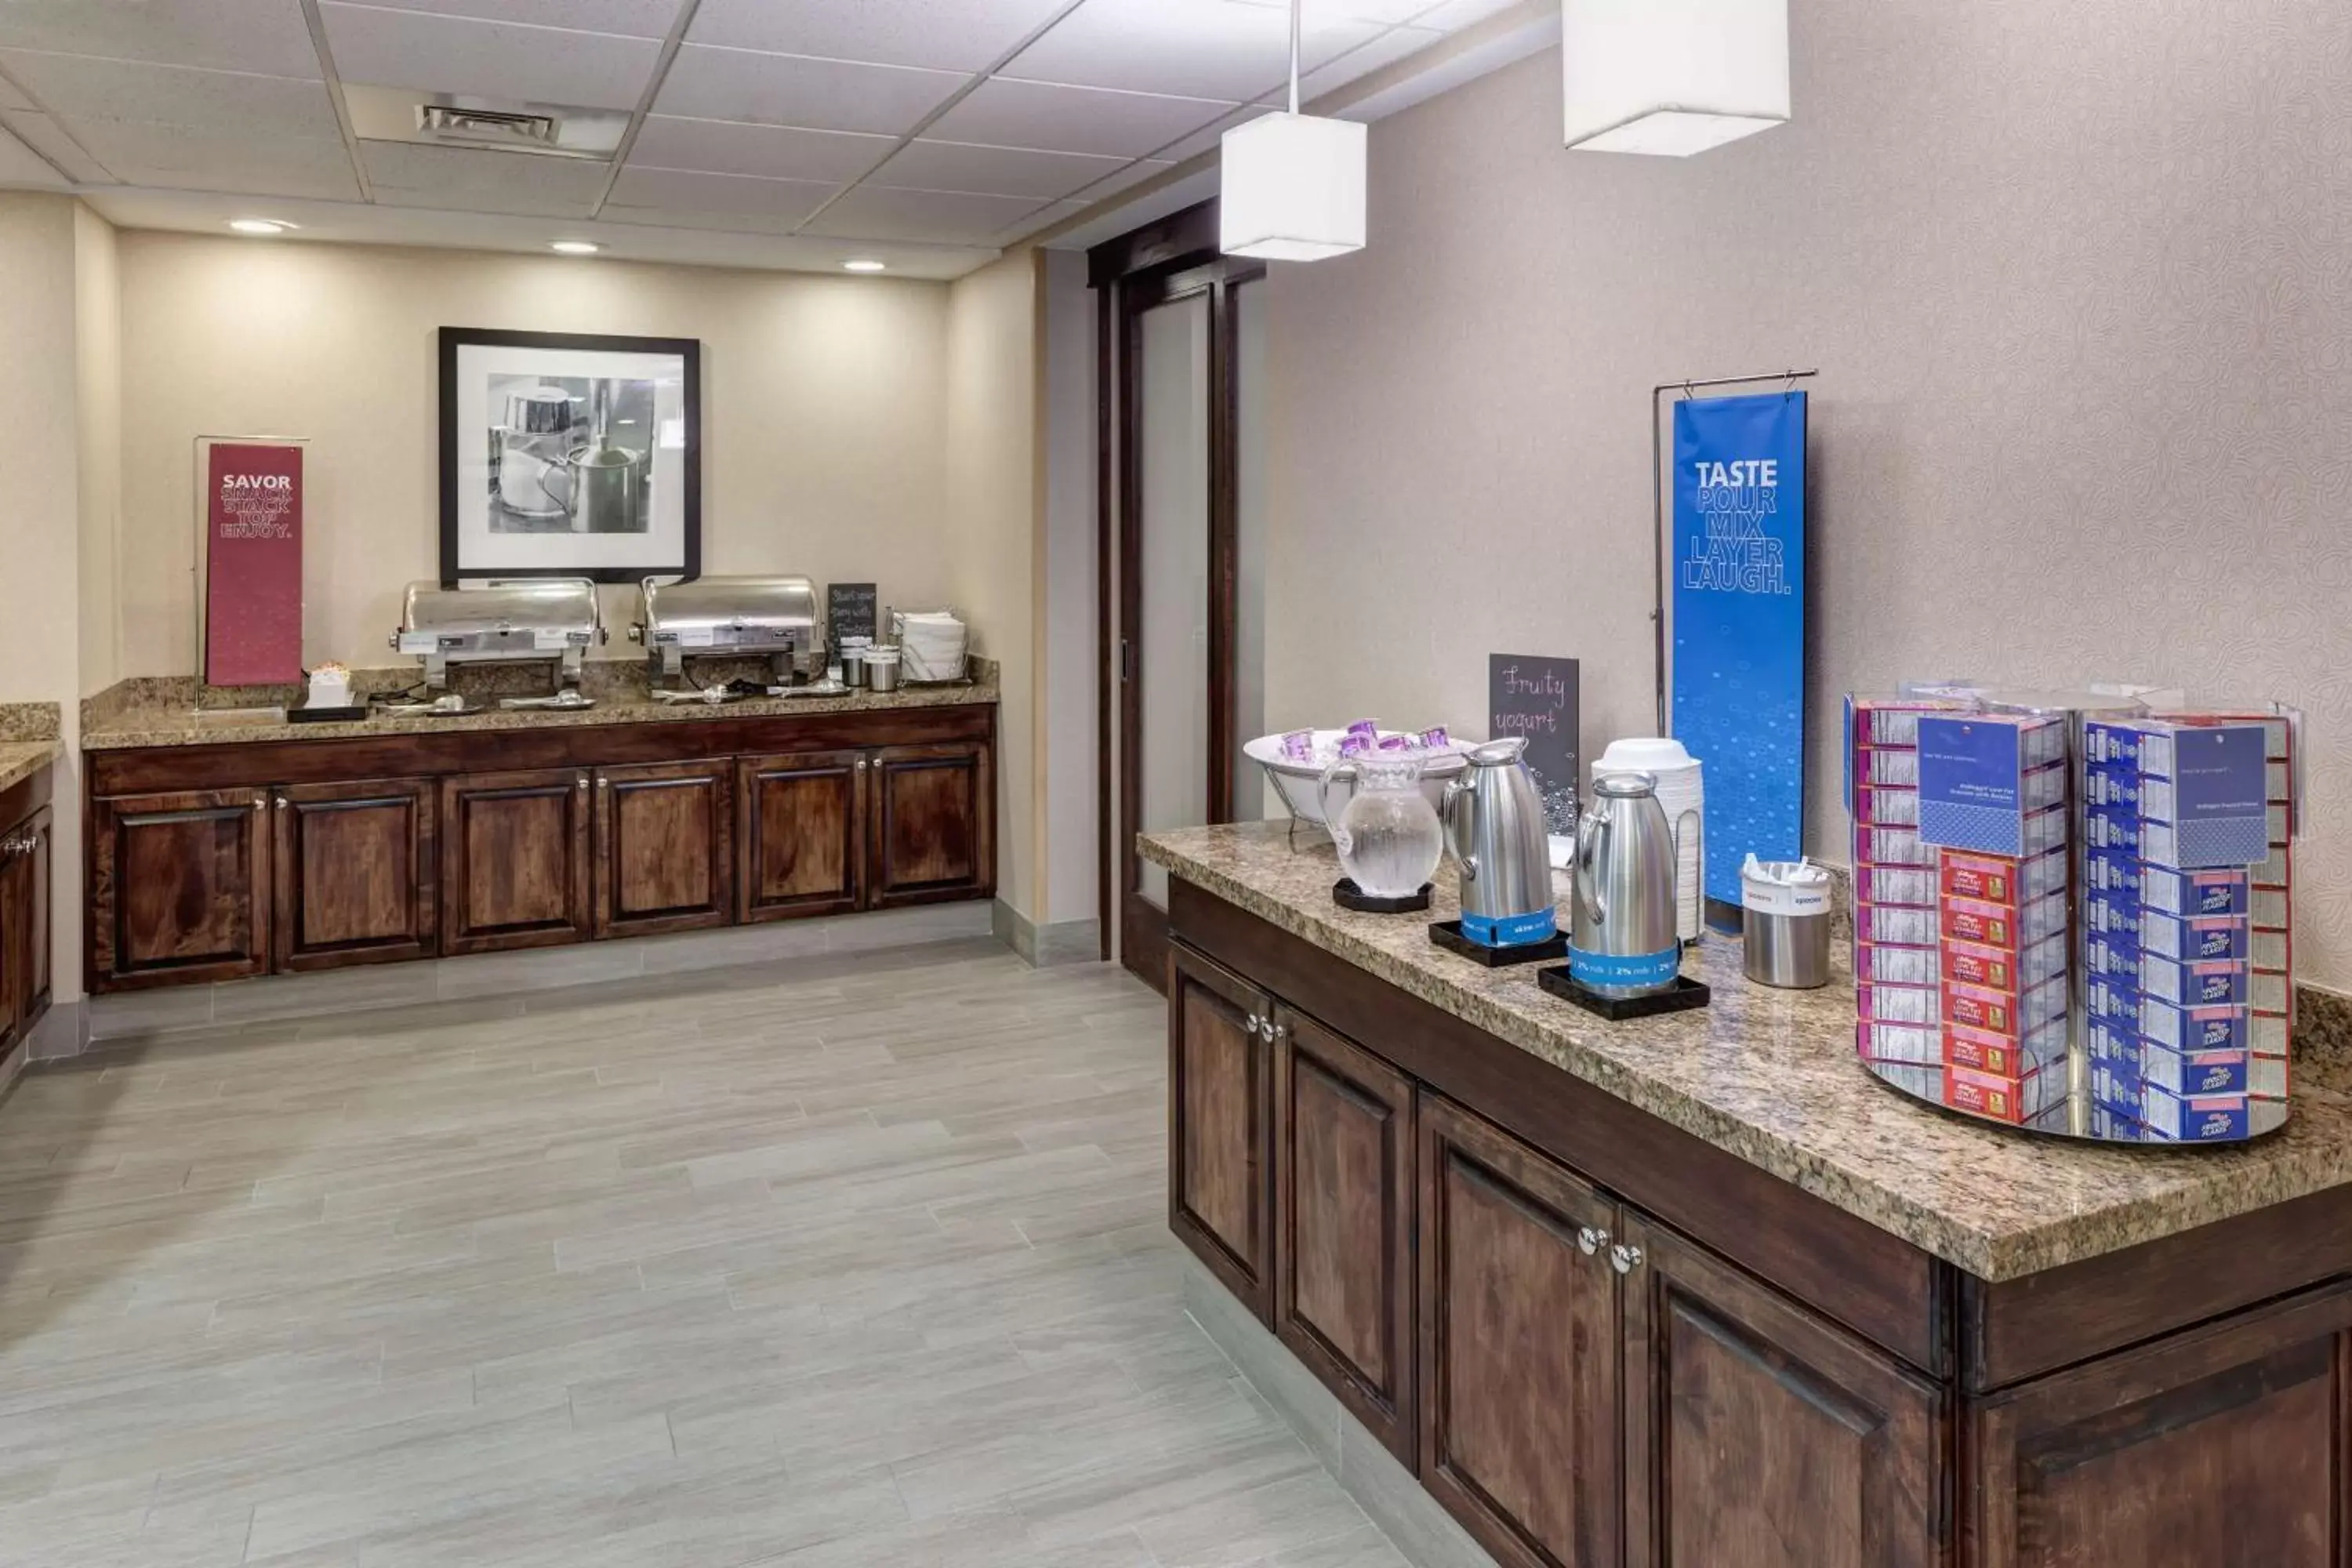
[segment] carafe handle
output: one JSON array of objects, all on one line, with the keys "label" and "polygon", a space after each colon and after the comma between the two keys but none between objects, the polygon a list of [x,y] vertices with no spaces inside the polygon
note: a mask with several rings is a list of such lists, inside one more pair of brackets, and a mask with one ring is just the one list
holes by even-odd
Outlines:
[{"label": "carafe handle", "polygon": [[1351,780],[1360,781],[1360,772],[1350,758],[1333,762],[1324,771],[1318,784],[1318,804],[1327,829],[1339,856],[1344,859],[1352,850],[1352,839],[1328,805],[1328,789],[1331,783],[1344,773]]},{"label": "carafe handle", "polygon": [[1572,881],[1573,896],[1588,918],[1596,925],[1605,923],[1605,905],[1599,896],[1597,879],[1591,875],[1591,867],[1601,843],[1609,833],[1608,820],[1598,809],[1588,809],[1578,820]]},{"label": "carafe handle", "polygon": [[1477,858],[1465,847],[1465,831],[1463,825],[1462,803],[1472,792],[1472,785],[1459,777],[1448,780],[1444,792],[1441,816],[1446,853],[1458,864],[1462,881],[1475,881],[1477,874]]}]

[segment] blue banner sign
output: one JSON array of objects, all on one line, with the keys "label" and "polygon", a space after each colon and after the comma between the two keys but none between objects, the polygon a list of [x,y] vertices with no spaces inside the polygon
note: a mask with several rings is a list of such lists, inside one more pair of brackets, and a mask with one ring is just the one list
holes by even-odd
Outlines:
[{"label": "blue banner sign", "polygon": [[1709,899],[1738,903],[1743,858],[1793,859],[1801,855],[1802,826],[1806,393],[1790,391],[1674,404],[1672,659],[1670,731],[1704,764],[1707,845],[1706,893]]}]

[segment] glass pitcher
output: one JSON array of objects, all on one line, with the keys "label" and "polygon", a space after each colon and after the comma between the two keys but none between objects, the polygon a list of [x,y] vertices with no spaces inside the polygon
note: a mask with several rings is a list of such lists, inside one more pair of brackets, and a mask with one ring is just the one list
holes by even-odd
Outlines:
[{"label": "glass pitcher", "polygon": [[[1318,785],[1318,799],[1344,871],[1367,898],[1410,899],[1430,881],[1441,854],[1442,831],[1435,809],[1420,785],[1426,758],[1417,753],[1373,753],[1341,759],[1326,767]],[[1328,795],[1333,781],[1345,778],[1353,781],[1353,795],[1338,813],[1331,811]]]}]

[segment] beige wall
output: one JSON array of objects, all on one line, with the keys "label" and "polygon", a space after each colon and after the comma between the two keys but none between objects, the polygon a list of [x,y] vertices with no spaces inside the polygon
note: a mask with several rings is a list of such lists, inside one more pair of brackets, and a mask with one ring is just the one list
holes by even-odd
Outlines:
[{"label": "beige wall", "polygon": [[[320,245],[134,232],[121,236],[123,674],[193,672],[194,440],[205,434],[307,437],[306,657],[383,666],[406,582],[437,574],[436,329],[448,325],[693,337],[704,342],[704,565],[709,572],[801,572],[817,580],[877,580],[883,601],[905,605],[944,600],[951,585],[940,542],[944,530],[947,287],[916,281],[643,266],[603,260]],[[635,609],[635,589],[607,590],[608,658],[635,656],[623,636]]]},{"label": "beige wall", "polygon": [[1043,390],[1045,400],[1044,589],[1040,604],[1041,726],[1049,744],[1040,764],[1038,805],[1045,880],[1040,918],[1059,925],[1095,920],[1098,897],[1098,814],[1097,560],[1096,298],[1087,286],[1087,258],[1079,251],[1046,252]]},{"label": "beige wall", "polygon": [[79,692],[95,694],[121,679],[121,622],[118,582],[121,463],[121,333],[118,243],[113,227],[87,208],[75,206],[78,503],[79,590]]},{"label": "beige wall", "polygon": [[[8,608],[0,616],[0,702],[54,702],[60,708],[67,751],[53,782],[53,998],[68,1005],[81,995],[81,835],[78,752],[79,700],[109,658],[115,608],[103,543],[87,544],[85,525],[103,521],[112,505],[108,445],[120,419],[115,395],[113,231],[69,197],[0,192],[0,413],[12,442],[5,508],[0,508],[0,582],[8,591]],[[94,482],[82,477],[85,458],[104,471]]]},{"label": "beige wall", "polygon": [[999,897],[1017,913],[1040,921],[1035,784],[1039,747],[1036,640],[1034,620],[1042,524],[1037,393],[1040,268],[1034,252],[1019,251],[949,286],[945,447],[949,525],[944,542],[950,600],[974,627],[976,649],[1001,663],[1000,746],[997,758]]},{"label": "beige wall", "polygon": [[1357,257],[1275,270],[1271,305],[1277,400],[1268,720],[1277,727],[1376,712],[1391,721],[1482,726],[1486,652],[1508,647],[1582,657],[1587,748],[1652,727],[1649,387],[1675,378],[1821,365],[1813,416],[1811,845],[1842,859],[1835,742],[1838,694],[1911,678],[1965,676],[2040,684],[2126,677],[2286,699],[2310,710],[2310,831],[2299,864],[2297,958],[2305,979],[2352,986],[2352,684],[2344,678],[2352,575],[2352,160],[2344,156],[2346,25],[2340,8],[2273,0],[2230,5],[1825,0],[1793,9],[1795,122],[1687,162],[1561,151],[1558,54],[1549,52],[1373,128],[1370,247]]}]

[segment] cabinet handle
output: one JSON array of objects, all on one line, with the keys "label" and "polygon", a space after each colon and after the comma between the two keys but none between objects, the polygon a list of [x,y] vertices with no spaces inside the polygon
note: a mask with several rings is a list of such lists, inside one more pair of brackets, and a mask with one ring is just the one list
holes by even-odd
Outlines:
[{"label": "cabinet handle", "polygon": [[1267,1036],[1268,1041],[1278,1044],[1286,1037],[1288,1032],[1286,1025],[1276,1024],[1271,1026]]},{"label": "cabinet handle", "polygon": [[1245,1032],[1252,1037],[1256,1037],[1261,1033],[1263,1021],[1257,1014],[1253,1013],[1245,1019]]},{"label": "cabinet handle", "polygon": [[856,762],[856,772],[863,773],[868,770],[868,759],[860,758]]},{"label": "cabinet handle", "polygon": [[288,809],[289,804],[287,798],[282,795],[276,797],[276,809],[282,811]]},{"label": "cabinet handle", "polygon": [[600,789],[610,790],[610,777],[600,777],[597,782]]},{"label": "cabinet handle", "polygon": [[1587,1257],[1594,1256],[1610,1242],[1610,1235],[1606,1230],[1588,1226],[1580,1228],[1577,1237],[1577,1243],[1580,1251]]},{"label": "cabinet handle", "polygon": [[1629,1274],[1643,1262],[1643,1255],[1640,1247],[1620,1244],[1612,1248],[1611,1262],[1621,1276]]},{"label": "cabinet handle", "polygon": [[577,790],[585,792],[589,787],[589,778],[583,773],[578,777],[576,784]]},{"label": "cabinet handle", "polygon": [[268,798],[264,796],[257,796],[253,803],[253,809],[258,812],[265,811],[268,806]]}]

